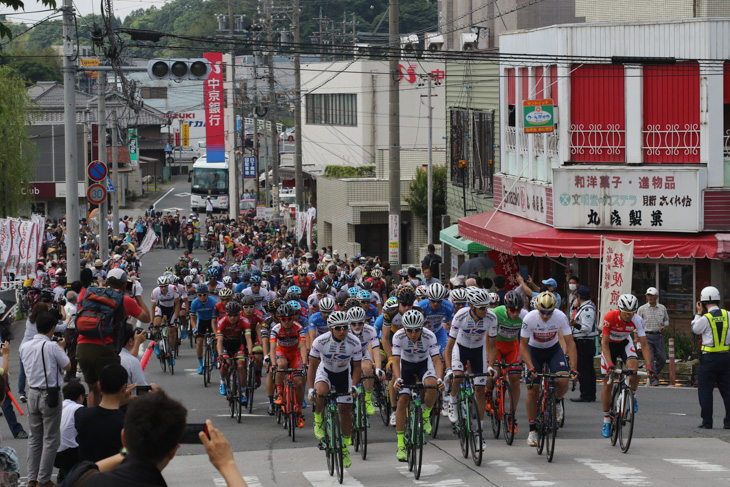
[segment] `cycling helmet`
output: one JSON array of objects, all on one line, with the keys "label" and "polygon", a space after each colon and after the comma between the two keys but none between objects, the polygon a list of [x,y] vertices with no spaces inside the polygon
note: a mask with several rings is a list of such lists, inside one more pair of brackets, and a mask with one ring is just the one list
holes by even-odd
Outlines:
[{"label": "cycling helmet", "polygon": [[168,283],[167,276],[163,276],[165,275],[158,277],[157,282],[158,286],[164,286],[168,285]]},{"label": "cycling helmet", "polygon": [[447,292],[446,288],[440,283],[434,283],[429,285],[427,289],[427,295],[430,300],[440,301],[446,298]]},{"label": "cycling helmet", "polygon": [[328,291],[329,287],[327,283],[323,281],[321,281],[317,283],[315,287],[317,292],[325,293]]},{"label": "cycling helmet", "polygon": [[317,270],[321,272],[324,272],[326,269],[326,264],[324,263],[319,263],[317,266]]},{"label": "cycling helmet", "polygon": [[[536,306],[539,311],[549,312],[554,310],[557,306],[557,300],[554,294],[548,291],[544,291],[537,296],[537,301]],[[636,298],[630,295],[627,295],[634,299],[634,302],[636,302]],[[621,297],[618,302],[621,303]],[[621,305],[619,303],[619,308]]]},{"label": "cycling helmet", "polygon": [[244,271],[241,276],[243,281],[246,282],[250,280],[251,276],[252,275],[250,271]]},{"label": "cycling helmet", "polygon": [[208,294],[208,287],[206,284],[202,283],[203,284],[199,284],[196,288],[196,292],[200,294]]},{"label": "cycling helmet", "polygon": [[334,264],[332,264],[327,267],[328,272],[336,272],[337,270],[337,266]]},{"label": "cycling helmet", "polygon": [[262,275],[270,274],[272,271],[272,267],[268,265],[267,265],[263,267],[262,271]]},{"label": "cycling helmet", "polygon": [[347,300],[351,297],[349,295],[346,291],[342,291],[337,294],[336,299],[336,304],[339,306],[343,306]]},{"label": "cycling helmet", "polygon": [[228,302],[225,307],[226,313],[226,314],[231,315],[238,315],[241,313],[242,309],[241,305],[237,302],[235,301]]},{"label": "cycling helmet", "polygon": [[193,258],[191,262],[195,265],[195,264],[199,264],[199,259],[197,258]]},{"label": "cycling helmet", "polygon": [[291,300],[286,303],[297,313],[300,313],[301,311],[301,305],[298,301],[292,300]]},{"label": "cycling helmet", "polygon": [[249,295],[244,295],[241,301],[242,304],[247,306],[251,306],[255,305],[255,300],[253,296]]},{"label": "cycling helmet", "polygon": [[396,297],[390,297],[386,300],[385,305],[387,307],[397,305],[398,301]]},{"label": "cycling helmet", "polygon": [[281,304],[277,309],[277,315],[280,317],[289,317],[294,316],[297,314],[289,304],[285,302],[285,303]]},{"label": "cycling helmet", "polygon": [[408,270],[404,268],[405,269],[400,269],[397,273],[399,277],[404,278],[408,278]]},{"label": "cycling helmet", "polygon": [[346,276],[346,280],[349,284],[349,282],[354,282],[356,278],[354,274],[349,274]]},{"label": "cycling helmet", "polygon": [[360,307],[356,307],[348,308],[347,314],[352,324],[358,322],[362,324],[366,318],[366,314],[364,310]]},{"label": "cycling helmet", "polygon": [[280,266],[275,264],[276,265],[271,266],[271,270],[270,272],[275,275],[278,275],[280,272]]},{"label": "cycling helmet", "polygon": [[270,288],[270,284],[268,280],[263,280],[261,284],[262,288],[266,289],[268,291]]},{"label": "cycling helmet", "polygon": [[349,326],[350,322],[347,312],[341,311],[335,311],[327,318],[327,324],[329,328],[345,325]]},{"label": "cycling helmet", "polygon": [[537,296],[535,296],[531,298],[530,303],[531,309],[537,309]]},{"label": "cycling helmet", "polygon": [[494,306],[499,305],[499,303],[500,299],[498,294],[490,292],[489,295],[490,301],[490,305]]},{"label": "cycling helmet", "polygon": [[400,287],[397,291],[396,296],[398,301],[405,304],[411,304],[416,300],[416,295],[412,287],[404,285]]},{"label": "cycling helmet", "polygon": [[260,269],[256,268],[252,270],[252,277],[255,276],[261,277],[260,276],[262,275],[262,271]]},{"label": "cycling helmet", "polygon": [[[277,312],[278,307],[282,304],[281,300],[277,298],[276,298],[272,300],[271,300],[266,303],[266,309],[270,315],[275,315]],[[246,304],[245,300],[244,299],[244,304]],[[251,296],[246,296],[249,297]]]},{"label": "cycling helmet", "polygon": [[366,280],[361,283],[361,287],[366,290],[371,290],[373,287],[373,282],[370,280]]},{"label": "cycling helmet", "polygon": [[194,278],[193,276],[189,275],[184,278],[184,283],[186,286],[190,286],[193,284]]},{"label": "cycling helmet", "polygon": [[192,276],[197,276],[198,274],[198,269],[196,268],[192,268],[191,267],[190,272]]},{"label": "cycling helmet", "polygon": [[332,283],[332,287],[337,291],[339,291],[344,284],[341,282],[339,281],[335,281]]},{"label": "cycling helmet", "polygon": [[287,289],[287,293],[293,295],[299,296],[302,293],[301,288],[295,285],[293,286],[292,286]]},{"label": "cycling helmet", "polygon": [[347,291],[350,297],[357,297],[359,290],[357,287],[351,287],[347,289]]},{"label": "cycling helmet", "polygon": [[371,296],[372,298],[370,291],[366,290],[361,290],[358,294],[358,298],[361,302],[370,303],[371,301]]},{"label": "cycling helmet", "polygon": [[[172,273],[173,269],[171,266],[167,266],[165,269],[165,274],[169,272],[170,273]],[[121,258],[122,257],[118,254],[115,254],[114,259],[115,260],[120,260]]]},{"label": "cycling helmet", "polygon": [[209,277],[213,278],[217,277],[219,268],[213,265],[211,265],[208,269],[208,273]]},{"label": "cycling helmet", "polygon": [[423,314],[417,310],[408,310],[403,315],[401,323],[404,328],[408,330],[415,330],[422,329],[425,321],[425,318]]},{"label": "cycling helmet", "polygon": [[332,285],[335,281],[329,276],[325,276],[322,280],[321,282],[325,282],[328,286],[332,286]]},{"label": "cycling helmet", "polygon": [[354,307],[361,307],[361,304],[357,297],[350,297],[345,301],[344,306],[344,310],[348,310]]},{"label": "cycling helmet", "polygon": [[261,283],[261,277],[257,275],[253,275],[250,280],[250,282],[251,286],[260,285]]},{"label": "cycling helmet", "polygon": [[277,296],[281,298],[285,298],[288,292],[288,288],[286,287],[280,287],[277,292]]},{"label": "cycling helmet", "polygon": [[229,288],[224,288],[219,289],[218,296],[221,298],[229,298],[233,296],[233,290]]},{"label": "cycling helmet", "polygon": [[426,286],[421,285],[416,288],[415,294],[417,299],[422,299],[426,298],[427,294],[427,290]]},{"label": "cycling helmet", "polygon": [[321,312],[329,313],[333,311],[335,306],[335,304],[334,300],[330,297],[323,297],[319,302],[319,308]]},{"label": "cycling helmet", "polygon": [[371,277],[375,279],[376,278],[381,278],[382,276],[382,271],[379,269],[373,269],[372,274],[371,272]]},{"label": "cycling helmet", "polygon": [[510,291],[505,295],[504,302],[506,307],[513,310],[517,310],[522,308],[524,304],[524,301],[522,297],[518,292],[514,291]]},{"label": "cycling helmet", "polygon": [[475,307],[488,306],[490,303],[490,297],[488,291],[478,288],[476,288],[468,293],[467,301],[471,307]]},{"label": "cycling helmet", "polygon": [[240,267],[236,264],[234,264],[230,266],[229,271],[230,274],[234,274],[239,272],[240,271]]},{"label": "cycling helmet", "polygon": [[309,269],[307,265],[306,265],[303,264],[298,267],[298,273],[301,275],[305,275],[309,273]]},{"label": "cycling helmet", "polygon": [[468,291],[464,288],[458,288],[451,291],[450,298],[453,303],[465,303],[468,298]]},{"label": "cycling helmet", "polygon": [[189,276],[190,271],[187,267],[185,267],[181,269],[179,273],[181,277],[186,277],[188,274]]},{"label": "cycling helmet", "polygon": [[633,312],[635,313],[638,309],[638,300],[634,295],[630,294],[624,294],[619,297],[618,304],[618,309],[623,312]]},{"label": "cycling helmet", "polygon": [[229,276],[224,276],[222,280],[222,283],[225,285],[229,285],[233,283],[233,281],[231,277]]}]

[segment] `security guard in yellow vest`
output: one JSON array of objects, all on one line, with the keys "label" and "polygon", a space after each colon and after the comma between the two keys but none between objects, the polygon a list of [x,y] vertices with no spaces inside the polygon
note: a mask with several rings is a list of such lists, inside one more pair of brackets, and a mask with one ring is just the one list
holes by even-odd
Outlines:
[{"label": "security guard in yellow vest", "polygon": [[696,303],[696,315],[691,328],[693,333],[702,337],[701,356],[698,374],[698,390],[702,421],[698,428],[712,429],[713,425],[713,391],[716,383],[725,404],[724,429],[730,429],[730,340],[728,311],[718,307],[721,301],[719,290],[712,286],[703,288],[700,295],[700,301]]}]

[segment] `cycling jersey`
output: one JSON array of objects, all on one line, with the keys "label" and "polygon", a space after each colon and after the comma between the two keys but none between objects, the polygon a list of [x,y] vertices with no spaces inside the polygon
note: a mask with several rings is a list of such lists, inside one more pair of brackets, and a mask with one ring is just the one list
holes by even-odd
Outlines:
[{"label": "cycling jersey", "polygon": [[384,317],[381,313],[381,315],[377,317],[373,325],[377,332],[379,338],[382,338],[382,332]]},{"label": "cycling jersey", "polygon": [[299,324],[295,323],[288,329],[284,328],[280,323],[278,323],[272,327],[269,334],[269,340],[271,344],[277,344],[277,351],[280,349],[287,352],[298,350],[299,342],[306,340],[306,336],[305,331]]},{"label": "cycling jersey", "polygon": [[234,290],[235,293],[242,293],[245,289],[249,288],[249,285],[247,283],[241,282],[237,284]]},{"label": "cycling jersey", "polygon": [[301,290],[301,298],[307,299],[311,293],[314,283],[312,277],[308,275],[304,277],[298,275],[293,277],[294,284],[298,286]]},{"label": "cycling jersey", "polygon": [[510,342],[518,339],[522,327],[523,319],[528,313],[525,309],[521,309],[518,318],[514,319],[509,318],[508,312],[506,307],[503,305],[497,307],[492,310],[497,318],[497,322],[489,329],[489,337],[501,342]]},{"label": "cycling jersey", "polygon": [[641,316],[635,313],[627,324],[621,319],[619,310],[611,310],[604,315],[602,331],[602,335],[608,335],[610,342],[616,343],[625,340],[632,332],[636,331],[638,337],[646,336],[644,322]]},{"label": "cycling jersey", "polygon": [[372,361],[372,357],[369,352],[368,347],[369,343],[373,349],[379,348],[380,344],[375,328],[370,325],[365,324],[363,328],[362,333],[359,335],[353,333],[360,341],[362,347],[361,351],[363,356],[363,360],[368,360]]},{"label": "cycling jersey", "polygon": [[404,329],[398,330],[393,337],[392,350],[393,357],[398,356],[403,361],[414,363],[421,362],[441,353],[435,334],[424,327],[419,338],[416,342],[411,341]]},{"label": "cycling jersey", "polygon": [[374,325],[375,321],[378,317],[378,315],[377,308],[371,304],[366,311],[366,323],[372,326]]},{"label": "cycling jersey", "polygon": [[444,326],[441,324],[445,322],[450,322],[453,320],[454,310],[453,305],[444,299],[437,310],[433,310],[430,305],[430,301],[427,298],[418,303],[418,306],[423,309],[426,316],[424,327],[434,332],[434,333]]},{"label": "cycling jersey", "polygon": [[312,315],[309,320],[309,330],[316,330],[316,336],[320,336],[330,331],[325,320],[322,316],[320,312],[317,312]]},{"label": "cycling jersey", "polygon": [[260,288],[258,292],[254,293],[253,289],[249,287],[242,291],[243,296],[252,296],[255,302],[254,307],[255,310],[263,312],[263,308],[265,303],[269,301],[269,293],[266,289]]},{"label": "cycling jersey", "polygon": [[545,349],[549,348],[558,343],[558,331],[562,331],[564,336],[572,335],[572,331],[567,317],[562,311],[555,309],[547,322],[543,321],[538,310],[534,310],[528,313],[523,320],[523,325],[521,331],[520,336],[524,338],[529,338],[528,346]]},{"label": "cycling jersey", "polygon": [[335,340],[330,331],[314,339],[310,352],[310,357],[315,357],[321,361],[320,367],[335,373],[349,370],[351,361],[358,362],[362,361],[362,346],[359,339],[350,332],[342,341]]},{"label": "cycling jersey", "polygon": [[188,296],[186,286],[182,285],[178,285],[180,286],[175,286],[175,290],[178,292],[180,300],[183,301],[181,300],[187,299]]},{"label": "cycling jersey", "polygon": [[167,292],[164,295],[161,291],[160,287],[156,287],[151,294],[151,299],[156,305],[161,307],[170,308],[175,306],[175,299],[180,297],[177,291],[174,286],[168,286]]},{"label": "cycling jersey", "polygon": [[241,341],[241,334],[251,334],[249,319],[248,321],[241,313],[236,323],[231,322],[228,316],[223,317],[218,323],[217,328],[217,336],[222,336],[225,341]]},{"label": "cycling jersey", "polygon": [[472,348],[483,347],[486,343],[487,332],[490,327],[494,326],[497,321],[496,317],[491,309],[487,310],[487,313],[484,318],[476,322],[474,322],[469,308],[465,308],[458,311],[453,318],[451,327],[449,333],[449,338],[455,339],[457,344],[467,348]]},{"label": "cycling jersey", "polygon": [[192,302],[191,307],[191,313],[197,315],[199,320],[210,320],[213,318],[215,307],[218,301],[214,298],[209,295],[205,303],[202,303],[198,297]]}]

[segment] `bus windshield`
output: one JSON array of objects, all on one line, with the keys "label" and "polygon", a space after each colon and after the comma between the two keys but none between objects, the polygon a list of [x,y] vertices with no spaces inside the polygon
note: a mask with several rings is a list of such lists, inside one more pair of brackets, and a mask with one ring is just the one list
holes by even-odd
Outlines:
[{"label": "bus windshield", "polygon": [[194,168],[192,176],[192,193],[213,194],[228,194],[228,169],[222,169]]}]

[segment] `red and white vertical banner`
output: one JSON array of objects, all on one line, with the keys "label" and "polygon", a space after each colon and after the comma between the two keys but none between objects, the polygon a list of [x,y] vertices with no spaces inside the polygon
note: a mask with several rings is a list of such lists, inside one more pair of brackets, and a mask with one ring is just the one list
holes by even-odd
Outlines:
[{"label": "red and white vertical banner", "polygon": [[495,275],[501,275],[505,277],[505,289],[509,291],[518,286],[519,267],[517,263],[516,258],[512,255],[500,252],[496,250],[490,250],[487,254],[488,257],[498,265],[493,268]]},{"label": "red and white vertical banner", "polygon": [[28,251],[26,257],[26,266],[28,270],[28,274],[31,275],[34,273],[37,266],[38,244],[38,234],[37,230],[38,224],[36,221],[29,221],[31,228],[29,240]]},{"label": "red and white vertical banner", "polygon": [[27,279],[31,277],[35,277],[35,269],[28,269],[28,265],[29,261],[28,256],[30,249],[33,232],[33,226],[32,222],[26,221],[19,221],[20,229],[19,254],[20,256],[18,264],[19,268],[18,277],[22,279]]},{"label": "red and white vertical banner", "polygon": [[307,211],[297,211],[296,216],[296,222],[297,242],[300,242],[304,236],[306,231]]},{"label": "red and white vertical banner", "polygon": [[[204,54],[204,58],[210,62],[211,70],[209,77],[204,81],[204,96],[206,128],[206,150],[207,162],[211,163],[216,162],[225,163],[225,133],[223,84],[224,80],[223,73],[223,64],[222,53],[217,53],[209,52]],[[176,133],[176,141],[178,136]]]},{"label": "red and white vertical banner", "polygon": [[10,258],[7,269],[9,274],[13,274],[16,279],[20,279],[19,270],[21,257],[20,253],[21,243],[21,227],[22,221],[18,219],[10,219],[12,237],[12,241]]},{"label": "red and white vertical banner", "polygon": [[37,238],[36,247],[36,263],[40,258],[43,251],[43,244],[45,232],[46,220],[45,216],[36,214],[37,215],[33,215],[32,219],[36,224],[36,234]]},{"label": "red and white vertical banner", "polygon": [[306,218],[307,243],[309,251],[314,251],[312,238],[313,236],[313,218],[308,214],[307,213]]},{"label": "red and white vertical banner", "polygon": [[602,317],[609,311],[616,308],[620,294],[631,293],[634,240],[627,243],[617,240],[604,239],[601,264],[599,303],[599,323],[602,323]]},{"label": "red and white vertical banner", "polygon": [[12,237],[11,224],[9,219],[0,219],[0,285],[7,279],[7,274],[6,269],[10,258],[12,246]]}]

